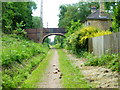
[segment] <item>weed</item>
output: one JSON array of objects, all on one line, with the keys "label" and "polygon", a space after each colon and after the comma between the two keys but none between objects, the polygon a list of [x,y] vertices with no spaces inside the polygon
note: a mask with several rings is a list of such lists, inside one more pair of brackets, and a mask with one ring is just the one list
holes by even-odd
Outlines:
[{"label": "weed", "polygon": [[66,88],[91,88],[91,87],[85,79],[83,79],[84,77],[81,73],[79,68],[76,68],[70,61],[66,56],[65,52],[61,51],[63,50],[58,50],[58,52],[60,56],[59,61],[60,59],[59,63],[60,61],[60,68],[63,75],[62,81],[61,81],[65,89]]},{"label": "weed", "polygon": [[13,35],[7,35],[3,34],[2,39],[2,67],[3,65],[2,70],[2,88],[5,89],[16,88],[23,83],[24,80],[26,80],[33,70],[33,68],[37,66],[43,59],[47,53],[48,52],[48,48],[47,47],[42,45],[26,39],[22,37],[12,34]]},{"label": "weed", "polygon": [[103,55],[100,57],[93,56],[92,54],[85,52],[84,54],[83,52],[83,57],[87,58],[88,59],[85,63],[85,65],[89,66],[87,65],[94,66],[104,66],[111,69],[112,71],[116,71],[120,72],[120,69],[118,68],[119,66],[119,59],[118,54],[110,54],[112,55],[109,54]]}]

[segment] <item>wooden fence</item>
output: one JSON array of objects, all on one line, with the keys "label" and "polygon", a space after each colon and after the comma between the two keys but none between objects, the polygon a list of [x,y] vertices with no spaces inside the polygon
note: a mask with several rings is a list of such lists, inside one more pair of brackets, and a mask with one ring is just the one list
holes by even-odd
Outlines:
[{"label": "wooden fence", "polygon": [[115,33],[108,35],[98,37],[90,38],[88,41],[88,48],[89,52],[93,52],[94,55],[99,56],[103,55],[104,54],[111,53],[109,54],[116,53],[120,53],[120,32],[116,33]]}]

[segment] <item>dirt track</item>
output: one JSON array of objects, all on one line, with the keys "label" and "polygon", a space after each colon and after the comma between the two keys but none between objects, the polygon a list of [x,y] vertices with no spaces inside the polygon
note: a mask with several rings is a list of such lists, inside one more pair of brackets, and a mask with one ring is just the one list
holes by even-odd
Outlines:
[{"label": "dirt track", "polygon": [[[68,56],[72,63],[74,63],[75,66],[80,68],[80,69],[86,80],[94,85],[95,85],[96,88],[117,88],[119,87],[118,82],[118,76],[119,76],[117,72],[112,72],[111,70],[104,67],[92,66],[84,66],[84,62],[88,59],[80,58],[76,58],[75,55],[70,54],[66,55]],[[64,51],[67,53],[67,52],[65,49]]]},{"label": "dirt track", "polygon": [[44,82],[40,83],[39,87],[42,88],[61,88],[60,81],[60,73],[61,75],[59,68],[59,57],[56,49],[52,49],[54,50],[54,53],[51,59],[48,67],[45,73],[44,73],[42,81]]},{"label": "dirt track", "polygon": [[[117,72],[113,72],[109,69],[103,67],[93,66],[84,66],[84,62],[87,60],[82,58],[77,58],[73,55],[72,54],[68,54],[67,56],[76,67],[79,67],[82,73],[85,77],[84,77],[86,80],[94,85],[95,85],[96,88],[118,88],[119,84],[118,86],[118,74]],[[60,83],[61,78],[60,77],[61,73],[59,69],[59,56],[56,49],[52,49],[54,50],[54,53],[49,63],[48,68],[47,68],[45,73],[44,73],[42,81],[44,82],[40,83],[39,87],[42,88],[62,88],[61,84]],[[67,52],[65,49],[64,51],[67,53]]]}]

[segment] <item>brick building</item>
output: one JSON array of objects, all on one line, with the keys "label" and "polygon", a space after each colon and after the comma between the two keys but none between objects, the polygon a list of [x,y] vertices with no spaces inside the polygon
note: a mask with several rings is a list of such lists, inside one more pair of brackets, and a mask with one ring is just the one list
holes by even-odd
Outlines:
[{"label": "brick building", "polygon": [[84,21],[85,26],[90,26],[95,27],[101,30],[105,30],[110,29],[110,28],[112,24],[112,20],[111,15],[105,12],[103,4],[101,2],[100,7],[99,11],[98,9],[97,11],[95,6],[92,6],[91,9],[91,13],[87,18],[85,22]]}]

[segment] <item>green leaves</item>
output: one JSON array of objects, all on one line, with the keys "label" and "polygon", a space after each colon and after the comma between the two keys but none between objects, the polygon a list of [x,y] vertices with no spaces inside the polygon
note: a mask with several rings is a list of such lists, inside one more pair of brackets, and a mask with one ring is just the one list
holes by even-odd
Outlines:
[{"label": "green leaves", "polygon": [[22,23],[24,22],[22,20],[20,23],[16,23],[16,27],[14,31],[13,32],[18,35],[25,36],[26,34],[27,33],[23,30],[25,29],[21,29],[26,25]]},{"label": "green leaves", "polygon": [[[3,2],[2,7],[3,11],[2,9],[2,23],[3,27],[2,29],[4,33],[9,33],[7,34],[13,33],[13,29],[14,31],[17,27],[18,30],[18,27],[21,27],[17,25],[18,22],[19,25],[23,25],[26,24],[26,26],[24,26],[24,28],[31,28],[32,26],[32,10],[35,9],[36,9],[36,4],[33,2]],[[20,23],[23,22],[23,24]],[[21,28],[23,29],[23,26]]]},{"label": "green leaves", "polygon": [[95,5],[98,9],[99,5],[99,4],[95,2],[90,3],[84,2],[78,2],[80,3],[73,4],[61,5],[60,7],[59,22],[58,26],[64,28],[68,27],[66,26],[71,26],[71,21],[76,22],[79,20],[81,21],[81,22],[85,20],[86,18],[90,13],[90,11],[91,5]]},{"label": "green leaves", "polygon": [[[35,43],[31,41],[24,40],[12,38],[9,36],[4,35],[2,39],[3,39],[3,48],[2,59],[2,63],[3,67],[5,64],[5,66],[10,64],[15,61],[20,62],[25,59],[27,59],[34,55],[41,53],[45,53],[44,49],[43,49],[42,45],[41,45],[37,43]],[[9,41],[9,45],[5,45],[8,44],[7,41],[8,43]]]},{"label": "green leaves", "polygon": [[25,79],[27,79],[30,74],[35,68],[43,59],[46,55],[48,51],[48,47],[42,45],[26,39],[22,37],[12,34],[11,35],[7,35],[3,34],[2,37],[2,66],[3,66],[2,69],[2,88],[5,89],[11,90],[11,88],[17,88],[22,84]]},{"label": "green leaves", "polygon": [[111,69],[111,70],[120,72],[119,67],[118,69],[119,65],[119,59],[118,54],[114,54],[110,55],[109,54],[105,55],[103,55],[100,57],[96,57],[89,53],[85,53],[87,52],[83,53],[83,57],[87,58],[88,59],[85,63],[86,66],[104,66]]},{"label": "green leaves", "polygon": [[32,19],[32,24],[33,22],[32,28],[42,28],[43,27],[43,23],[42,25],[43,22],[42,23],[41,18],[37,16],[33,16]]}]

